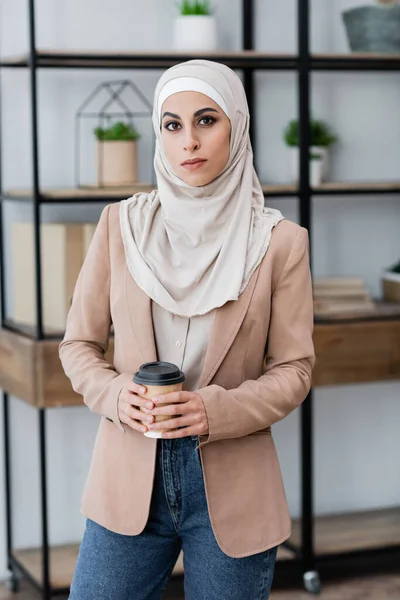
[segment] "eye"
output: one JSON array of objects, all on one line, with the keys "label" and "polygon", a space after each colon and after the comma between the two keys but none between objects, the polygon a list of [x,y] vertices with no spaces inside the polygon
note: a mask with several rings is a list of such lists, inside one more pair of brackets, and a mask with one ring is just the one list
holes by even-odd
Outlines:
[{"label": "eye", "polygon": [[203,116],[199,121],[199,123],[203,125],[208,126],[214,123],[215,123],[216,119],[210,116]]},{"label": "eye", "polygon": [[180,124],[176,121],[170,121],[164,124],[164,128],[168,130],[169,131],[177,131],[179,127],[180,129]]}]

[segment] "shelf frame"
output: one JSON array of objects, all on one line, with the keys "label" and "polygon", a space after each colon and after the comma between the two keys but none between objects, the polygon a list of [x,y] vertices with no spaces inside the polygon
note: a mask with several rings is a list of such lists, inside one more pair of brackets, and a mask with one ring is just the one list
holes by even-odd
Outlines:
[{"label": "shelf frame", "polygon": [[[41,189],[38,194],[38,201],[39,205],[78,203],[109,203],[121,201],[138,192],[149,192],[155,189],[155,185],[145,183],[123,188],[98,188],[94,187]],[[335,182],[325,182],[315,188],[309,188],[310,197],[325,196],[339,197],[344,196],[400,195],[400,181],[376,181],[356,182],[339,181]],[[300,192],[299,188],[293,184],[278,183],[274,184],[261,184],[265,198],[296,198]],[[5,190],[0,197],[0,201],[8,201],[30,203],[34,201],[34,191],[30,189]]]},{"label": "shelf frame", "polygon": [[[365,574],[365,563],[377,564],[386,569],[394,569],[400,560],[400,530],[398,514],[400,509],[372,510],[341,515],[315,516],[316,546],[316,566],[327,578],[332,578],[334,571],[338,570],[341,577],[347,575],[346,569],[350,570],[349,574],[354,576],[354,565],[359,565],[359,569]],[[299,519],[293,519],[293,537],[286,543],[279,546],[276,567],[276,582],[285,587],[292,585],[300,585],[302,573],[302,558],[297,549],[301,526]],[[78,552],[79,544],[50,547],[51,561],[61,560],[62,566],[51,573],[53,595],[65,594],[69,589],[63,584],[72,577],[75,559]],[[14,567],[24,575],[36,589],[41,590],[40,558],[40,547],[13,551],[11,558]],[[381,536],[381,546],[377,547],[367,536],[368,529],[378,520],[386,521],[386,532],[393,521],[395,534]],[[338,531],[346,531],[346,539],[350,520],[358,525],[353,528],[357,537],[362,533],[364,537],[362,550],[348,549],[348,541],[338,542]],[[177,596],[183,593],[183,564],[181,553],[173,572],[173,579],[169,586],[169,591],[175,590]],[[324,546],[331,549],[329,551],[323,550]]]},{"label": "shelf frame", "polygon": [[[295,70],[297,66],[297,57],[292,55],[276,54],[265,52],[256,52],[249,47],[242,51],[220,52],[204,52],[200,54],[187,52],[173,52],[169,51],[163,52],[140,51],[132,52],[103,52],[75,51],[67,50],[63,51],[37,50],[34,56],[38,69],[53,68],[62,69],[66,68],[83,69],[109,68],[120,69],[165,69],[185,61],[197,58],[213,60],[224,64],[234,69],[287,70]],[[31,55],[24,54],[17,57],[11,57],[0,61],[0,68],[29,68],[32,61]],[[252,6],[243,8],[244,19],[248,19],[244,26],[247,32],[252,11]],[[243,38],[246,42],[253,37],[244,31]]]},{"label": "shelf frame", "polygon": [[[31,68],[32,57],[39,69],[165,69],[190,59],[197,58],[208,59],[223,63],[234,69],[297,71],[301,60],[300,53],[295,55],[266,52],[252,50],[253,31],[249,28],[248,23],[253,21],[251,3],[243,10],[243,19],[249,19],[244,26],[242,51],[218,52],[205,52],[198,54],[188,52],[160,51],[134,51],[130,52],[116,51],[60,50],[43,50],[37,49],[33,55],[25,54],[4,58],[0,63],[0,68],[9,69]],[[309,53],[309,71],[366,71],[373,72],[382,71],[393,72],[400,71],[400,54],[370,53],[356,53],[350,52],[341,54]]]},{"label": "shelf frame", "polygon": [[[313,374],[313,387],[329,386],[378,381],[400,380],[400,305],[383,305],[377,308],[376,314],[343,318],[337,316],[316,320],[314,328],[314,343],[317,359]],[[82,405],[82,397],[74,392],[62,368],[58,354],[58,346],[65,332],[53,332],[46,335],[45,339],[35,340],[34,328],[6,320],[0,330],[0,386],[9,394],[17,397],[39,409]],[[111,365],[113,361],[114,340],[111,334],[106,359]]]},{"label": "shelf frame", "polygon": [[393,72],[400,71],[400,54],[392,54],[354,53],[347,54],[317,54],[311,55],[311,70],[314,71],[376,71],[384,71]]},{"label": "shelf frame", "polygon": [[[195,57],[191,53],[157,52],[93,52],[37,50],[35,36],[35,0],[29,0],[29,52],[24,56],[0,60],[0,69],[28,69],[31,99],[33,189],[30,197],[22,193],[15,195],[2,193],[0,156],[0,225],[3,232],[3,201],[33,202],[34,214],[37,318],[33,336],[18,334],[16,326],[6,321],[4,295],[4,249],[2,235],[0,244],[1,322],[3,329],[0,333],[0,339],[4,335],[15,338],[26,353],[25,360],[32,368],[32,388],[29,392],[32,404],[38,408],[42,534],[41,553],[42,557],[41,582],[36,584],[44,600],[49,600],[52,595],[66,592],[66,588],[52,588],[50,578],[50,553],[47,517],[46,410],[51,406],[55,388],[46,391],[43,374],[51,361],[43,361],[47,351],[54,356],[58,333],[51,339],[43,330],[40,272],[40,238],[41,208],[45,204],[87,202],[112,202],[123,198],[112,194],[89,194],[79,197],[70,191],[60,195],[48,193],[41,187],[39,175],[38,102],[38,71],[42,69],[164,69]],[[309,42],[310,0],[297,0],[298,16],[298,50],[296,55],[280,55],[254,51],[254,11],[253,0],[242,0],[242,51],[232,52],[202,53],[202,58],[208,58],[244,71],[244,83],[251,112],[254,116],[254,74],[258,71],[293,71],[298,77],[300,133],[300,182],[298,186],[263,185],[264,196],[298,198],[300,207],[300,224],[311,231],[312,223],[313,196],[327,196],[385,194],[400,194],[400,182],[372,182],[325,184],[311,190],[308,171],[308,158],[310,142],[310,73],[323,71],[384,72],[400,72],[400,55],[351,54],[341,55],[310,54]],[[284,545],[296,555],[277,563],[277,572],[283,566],[297,569],[297,574],[324,568],[326,563],[359,557],[379,557],[399,554],[399,548],[385,548],[319,556],[314,544],[313,457],[313,391],[301,407],[301,513],[300,538],[294,542],[290,540]],[[32,575],[13,552],[11,517],[12,510],[9,392],[5,390],[3,404],[6,475],[7,547],[9,568],[18,568],[32,581]],[[253,117],[251,123],[251,138],[254,146],[256,123]],[[330,334],[341,325],[329,322]],[[322,331],[324,324],[316,323],[316,332]],[[42,376],[37,378],[37,369],[42,369]],[[77,396],[69,405],[78,404]],[[10,390],[9,383],[2,383]]]}]

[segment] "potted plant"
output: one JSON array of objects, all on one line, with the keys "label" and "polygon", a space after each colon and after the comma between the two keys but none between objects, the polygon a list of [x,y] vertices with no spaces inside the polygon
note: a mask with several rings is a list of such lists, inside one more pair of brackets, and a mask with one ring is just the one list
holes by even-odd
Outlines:
[{"label": "potted plant", "polygon": [[137,141],[141,137],[133,125],[119,121],[111,125],[110,123],[106,128],[99,127],[95,128],[94,132],[97,139],[97,182],[99,187],[108,186],[124,186],[131,185],[137,182]]},{"label": "potted plant", "polygon": [[174,28],[174,49],[181,51],[212,51],[217,49],[217,33],[216,20],[212,12],[209,0],[182,0],[178,6],[181,15],[175,19]]},{"label": "potted plant", "polygon": [[377,0],[375,5],[358,6],[342,12],[342,17],[350,49],[354,52],[371,52],[394,53],[400,52],[400,9],[399,0]]},{"label": "potted plant", "polygon": [[321,153],[313,151],[315,152],[310,152],[309,158],[310,160],[310,183],[311,187],[315,187],[319,186],[323,179],[323,156]]},{"label": "potted plant", "polygon": [[385,271],[383,275],[382,282],[383,296],[386,301],[391,302],[395,302],[400,303],[400,261]]},{"label": "potted plant", "polygon": [[[311,120],[311,127],[310,167],[310,179],[312,187],[318,185],[328,177],[328,150],[337,140],[328,124],[320,120]],[[299,181],[299,124],[297,120],[291,120],[287,125],[284,131],[283,137],[286,144],[290,150],[290,159],[291,181],[297,185]]]}]

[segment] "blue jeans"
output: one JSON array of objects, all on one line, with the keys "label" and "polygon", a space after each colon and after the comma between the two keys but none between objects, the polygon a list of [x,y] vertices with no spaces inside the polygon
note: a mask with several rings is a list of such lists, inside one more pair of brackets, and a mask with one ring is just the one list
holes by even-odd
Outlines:
[{"label": "blue jeans", "polygon": [[195,449],[198,441],[197,437],[186,437],[177,440],[158,440],[157,464],[149,520],[143,532],[136,536],[127,536],[114,533],[88,519],[71,587],[70,600],[160,600],[181,549],[184,554],[184,584],[186,600],[268,600],[273,577],[277,548],[242,558],[231,558],[222,552],[215,539],[209,519],[199,451]]}]

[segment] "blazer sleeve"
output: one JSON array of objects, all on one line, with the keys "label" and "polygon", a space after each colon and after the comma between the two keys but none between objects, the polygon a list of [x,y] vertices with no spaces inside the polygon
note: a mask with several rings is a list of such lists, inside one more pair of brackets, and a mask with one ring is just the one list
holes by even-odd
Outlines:
[{"label": "blazer sleeve", "polygon": [[125,384],[132,381],[132,373],[117,373],[112,365],[104,358],[108,348],[111,324],[110,301],[110,280],[109,227],[108,223],[110,206],[106,206],[102,213],[82,268],[76,283],[71,307],[68,314],[65,335],[59,347],[59,354],[63,368],[75,391],[83,396],[83,400],[90,410],[111,420],[121,431],[125,431],[118,414],[118,401],[120,393]]},{"label": "blazer sleeve", "polygon": [[286,416],[302,403],[310,390],[312,369],[315,362],[313,342],[313,308],[312,285],[309,261],[309,246],[307,229],[300,228],[294,240],[288,258],[272,294],[271,305],[271,313],[263,375],[258,380],[247,380],[237,388],[226,390],[217,385],[211,385],[197,391],[203,400],[208,418],[209,428],[209,436],[201,439],[201,445],[218,440],[245,436],[270,426]]}]

